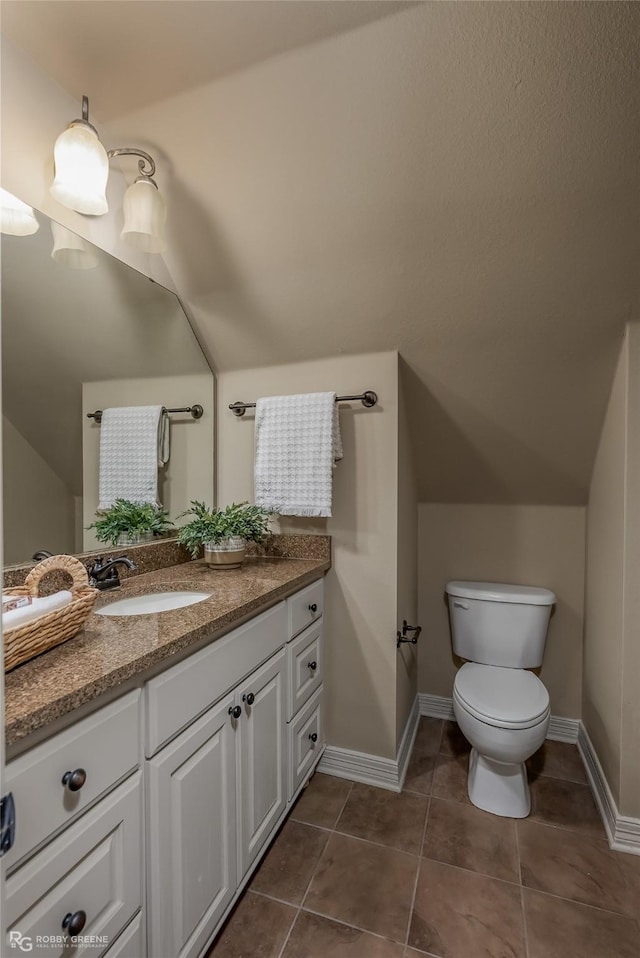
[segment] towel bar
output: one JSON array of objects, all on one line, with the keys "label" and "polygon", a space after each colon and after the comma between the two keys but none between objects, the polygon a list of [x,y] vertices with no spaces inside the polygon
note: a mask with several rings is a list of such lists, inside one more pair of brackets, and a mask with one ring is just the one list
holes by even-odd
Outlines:
[{"label": "towel bar", "polygon": [[[180,412],[190,413],[193,419],[197,420],[201,418],[203,414],[203,409],[202,405],[196,404],[192,406],[175,408],[168,408],[163,411],[170,413],[182,413]],[[93,412],[87,413],[87,418],[94,419],[97,424],[101,423],[103,412],[104,411],[100,409]]]},{"label": "towel bar", "polygon": [[[373,390],[368,390],[363,393],[358,395],[336,396],[336,402],[360,400],[365,407],[370,408],[376,405],[378,400],[377,394]],[[245,413],[246,409],[256,407],[256,403],[246,403],[238,401],[230,404],[228,408],[233,412],[236,417],[242,417]]]}]

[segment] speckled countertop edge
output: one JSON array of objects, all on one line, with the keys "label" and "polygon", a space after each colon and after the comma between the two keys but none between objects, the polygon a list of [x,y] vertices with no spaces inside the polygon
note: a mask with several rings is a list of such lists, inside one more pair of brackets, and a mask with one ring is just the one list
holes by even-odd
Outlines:
[{"label": "speckled countertop edge", "polygon": [[95,609],[121,598],[174,588],[212,592],[211,597],[194,605],[164,613],[132,617],[91,615],[82,631],[72,639],[5,674],[5,735],[7,745],[13,745],[35,731],[132,678],[141,677],[160,663],[201,644],[203,639],[215,639],[238,623],[264,610],[323,575],[331,566],[326,555],[309,559],[265,556],[248,558],[241,569],[223,572],[211,570],[200,560],[161,569],[131,578],[118,589],[100,594]]}]

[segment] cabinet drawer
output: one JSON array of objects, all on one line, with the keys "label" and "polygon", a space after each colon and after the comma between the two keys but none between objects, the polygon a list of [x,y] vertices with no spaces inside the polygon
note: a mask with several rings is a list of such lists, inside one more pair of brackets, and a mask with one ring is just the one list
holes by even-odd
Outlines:
[{"label": "cabinet drawer", "polygon": [[323,601],[324,585],[323,580],[319,580],[287,599],[289,638],[296,635],[323,614]]},{"label": "cabinet drawer", "polygon": [[322,753],[324,745],[324,733],[322,691],[321,687],[288,726],[289,744],[289,800],[293,796],[298,787],[310,773]]},{"label": "cabinet drawer", "polygon": [[142,958],[146,953],[144,942],[144,927],[141,913],[138,914],[124,931],[109,949],[104,958]]},{"label": "cabinet drawer", "polygon": [[287,645],[288,698],[287,715],[287,721],[291,718],[309,698],[323,682],[323,676],[322,621],[317,621]]},{"label": "cabinet drawer", "polygon": [[166,742],[218,700],[244,677],[283,646],[286,638],[286,603],[281,603],[229,633],[147,683],[146,691],[147,727],[146,756],[150,757]]},{"label": "cabinet drawer", "polygon": [[[12,875],[6,882],[6,919],[9,941],[21,935],[31,939],[35,951],[44,958],[56,958],[71,949],[74,956],[103,954],[119,932],[141,906],[142,875],[141,864],[141,773],[137,772],[111,795],[97,805]],[[86,919],[78,944],[73,949],[63,925],[65,916],[84,912]],[[40,947],[37,936],[45,937],[51,944]],[[82,938],[93,939],[82,944]]]},{"label": "cabinet drawer", "polygon": [[[139,712],[140,690],[135,690],[32,749],[9,764],[6,770],[6,789],[12,791],[16,807],[16,842],[6,857],[6,866],[11,867],[59,828],[74,818],[139,764]],[[63,775],[81,769],[87,774],[84,784],[74,792],[62,783]]]}]

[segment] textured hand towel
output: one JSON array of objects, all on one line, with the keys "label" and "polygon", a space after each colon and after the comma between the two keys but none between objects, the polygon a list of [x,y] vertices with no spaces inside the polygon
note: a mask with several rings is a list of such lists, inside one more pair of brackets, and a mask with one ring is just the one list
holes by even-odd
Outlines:
[{"label": "textured hand towel", "polygon": [[311,516],[332,516],[332,467],[343,456],[335,392],[328,392],[263,398],[256,402],[255,433],[255,504],[282,515]]},{"label": "textured hand towel", "polygon": [[54,594],[44,597],[34,597],[30,605],[2,613],[2,629],[6,631],[23,625],[48,613],[61,608],[71,603],[73,597],[71,592],[67,590],[62,590]]},{"label": "textured hand towel", "polygon": [[158,498],[158,466],[167,463],[169,452],[169,432],[167,411],[161,406],[141,406],[137,407],[118,407],[104,410],[102,417],[100,443],[99,494],[99,510],[108,509],[119,497],[139,504],[149,503],[160,505]]}]

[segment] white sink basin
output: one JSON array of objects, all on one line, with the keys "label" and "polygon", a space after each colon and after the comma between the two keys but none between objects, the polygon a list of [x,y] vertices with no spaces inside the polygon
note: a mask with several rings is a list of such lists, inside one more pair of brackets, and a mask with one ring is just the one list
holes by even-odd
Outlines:
[{"label": "white sink basin", "polygon": [[106,616],[121,616],[150,614],[168,611],[192,605],[211,597],[210,593],[190,591],[168,591],[165,592],[133,597],[119,600],[109,604],[100,609],[96,610],[96,614]]}]

